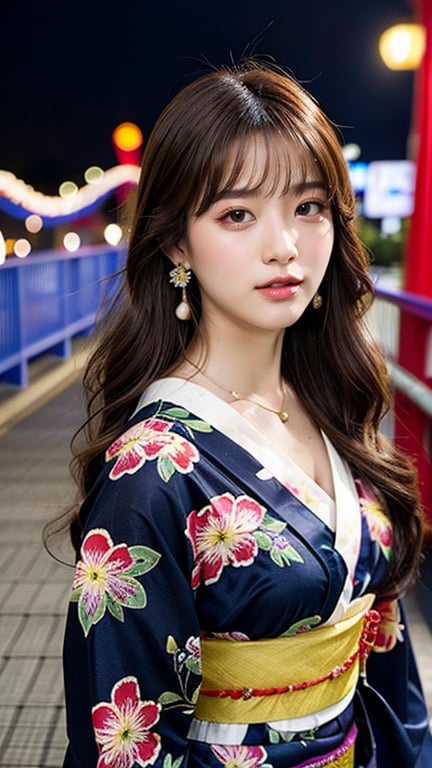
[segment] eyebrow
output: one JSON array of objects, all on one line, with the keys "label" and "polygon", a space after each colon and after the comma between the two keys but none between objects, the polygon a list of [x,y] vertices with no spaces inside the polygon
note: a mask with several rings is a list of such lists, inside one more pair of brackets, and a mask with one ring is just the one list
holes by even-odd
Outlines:
[{"label": "eyebrow", "polygon": [[[216,195],[213,202],[215,203],[221,200],[237,198],[252,198],[257,197],[260,193],[261,185],[255,188],[248,188],[248,187],[223,190]],[[312,180],[304,181],[294,184],[289,188],[288,192],[298,195],[312,189],[326,190],[327,188],[325,184],[322,180],[316,179],[318,180]]]}]

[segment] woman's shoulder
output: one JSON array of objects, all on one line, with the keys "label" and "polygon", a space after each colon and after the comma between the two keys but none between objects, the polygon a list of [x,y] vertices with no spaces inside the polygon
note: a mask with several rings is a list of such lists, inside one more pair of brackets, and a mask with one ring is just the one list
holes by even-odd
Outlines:
[{"label": "woman's shoulder", "polygon": [[177,473],[187,475],[193,471],[200,458],[199,450],[196,440],[196,433],[211,431],[208,425],[184,409],[168,402],[160,401],[139,408],[120,436],[114,440],[106,451],[105,458],[109,471],[109,479],[116,481],[127,475],[134,475],[145,467],[154,469],[162,481],[167,482]]},{"label": "woman's shoulder", "polygon": [[88,524],[105,526],[106,522],[114,520],[115,525],[119,518],[138,521],[143,520],[149,521],[157,519],[161,525],[166,517],[172,522],[175,516],[183,521],[199,490],[199,483],[195,482],[201,458],[200,450],[196,440],[196,434],[211,429],[208,425],[172,403],[159,401],[139,409],[128,422],[119,436],[110,444],[105,453],[105,461],[94,486],[82,505],[81,520]]}]

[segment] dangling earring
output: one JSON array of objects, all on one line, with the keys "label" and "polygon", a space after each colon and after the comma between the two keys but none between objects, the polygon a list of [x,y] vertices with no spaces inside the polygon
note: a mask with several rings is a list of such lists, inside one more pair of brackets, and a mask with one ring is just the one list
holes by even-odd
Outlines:
[{"label": "dangling earring", "polygon": [[190,319],[191,315],[191,310],[187,298],[186,287],[191,278],[191,271],[185,268],[184,264],[178,264],[174,269],[169,272],[170,281],[169,282],[177,288],[182,288],[182,299],[176,308],[175,313],[177,318],[180,320],[186,321]]},{"label": "dangling earring", "polygon": [[312,306],[314,310],[318,310],[322,307],[323,303],[323,300],[320,294],[317,292],[314,296],[312,302]]}]

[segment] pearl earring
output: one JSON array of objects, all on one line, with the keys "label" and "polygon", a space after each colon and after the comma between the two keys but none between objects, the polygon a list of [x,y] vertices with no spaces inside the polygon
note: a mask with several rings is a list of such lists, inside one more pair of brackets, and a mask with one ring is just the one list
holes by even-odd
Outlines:
[{"label": "pearl earring", "polygon": [[174,285],[174,287],[182,289],[182,299],[176,308],[175,312],[176,316],[179,320],[186,321],[190,319],[191,315],[191,310],[187,298],[186,287],[191,278],[191,271],[186,268],[183,264],[178,264],[174,269],[169,272],[170,283]]}]

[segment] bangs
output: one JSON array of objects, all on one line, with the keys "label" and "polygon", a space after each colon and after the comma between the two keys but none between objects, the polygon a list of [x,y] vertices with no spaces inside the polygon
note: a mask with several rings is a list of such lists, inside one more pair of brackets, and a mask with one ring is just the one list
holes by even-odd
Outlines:
[{"label": "bangs", "polygon": [[283,197],[295,184],[296,192],[302,193],[302,186],[306,187],[307,182],[312,180],[323,183],[330,199],[334,181],[327,179],[311,150],[301,139],[281,136],[279,132],[260,130],[251,135],[234,139],[228,148],[223,147],[218,158],[214,154],[207,166],[207,172],[194,215],[198,217],[223,196],[240,186],[242,190],[255,192],[259,190],[266,196],[271,196],[277,193]]}]

